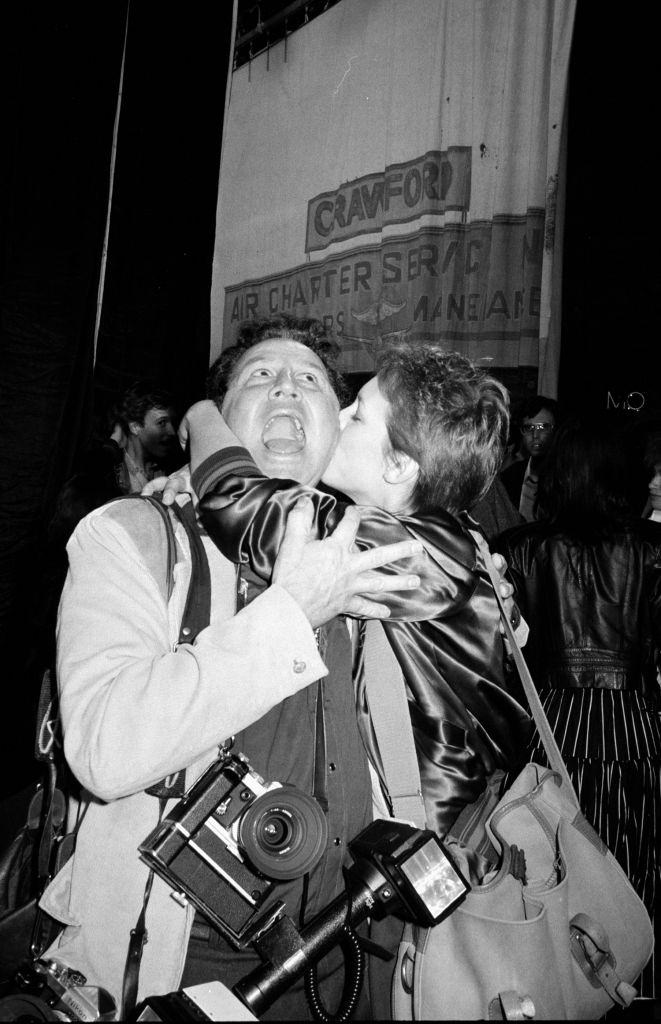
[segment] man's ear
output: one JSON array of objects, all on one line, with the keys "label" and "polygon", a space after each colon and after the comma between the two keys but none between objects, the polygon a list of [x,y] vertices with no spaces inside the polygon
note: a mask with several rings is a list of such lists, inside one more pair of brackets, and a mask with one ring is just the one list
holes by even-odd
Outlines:
[{"label": "man's ear", "polygon": [[388,484],[403,484],[416,481],[419,470],[419,465],[417,461],[410,456],[403,452],[391,450],[386,456],[383,478]]},{"label": "man's ear", "polygon": [[129,422],[129,430],[131,434],[136,435],[138,434],[142,427],[142,424],[137,421]]}]

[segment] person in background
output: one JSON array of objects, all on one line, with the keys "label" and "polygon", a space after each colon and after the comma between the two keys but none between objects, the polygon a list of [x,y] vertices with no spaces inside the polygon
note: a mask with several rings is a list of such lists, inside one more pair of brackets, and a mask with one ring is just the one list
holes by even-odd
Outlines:
[{"label": "person in background", "polygon": [[147,482],[170,467],[175,468],[174,459],[181,455],[174,422],[175,410],[174,401],[170,393],[146,381],[137,381],[127,389],[115,410],[115,421],[110,440],[120,451],[115,453],[115,473],[118,490],[124,494],[139,493]]},{"label": "person in background", "polygon": [[643,512],[643,516],[661,524],[661,432],[654,434],[648,439],[645,456],[645,464],[649,475],[648,490],[648,497]]},{"label": "person in background", "polygon": [[39,665],[38,674],[54,666],[56,614],[68,566],[66,546],[76,526],[88,513],[115,498],[140,491],[157,473],[169,473],[182,464],[183,459],[174,424],[174,398],[168,391],[146,380],[133,382],[110,411],[108,428],[110,435],[92,443],[79,460],[75,473],[65,482],[58,493],[53,514],[47,528],[43,568],[43,582],[38,602],[37,644],[34,656]]},{"label": "person in background", "polygon": [[543,471],[544,458],[558,421],[558,405],[556,401],[541,395],[535,395],[524,403],[519,416],[519,428],[521,436],[520,458],[501,471],[500,478],[515,509],[529,522],[536,518],[536,503],[540,475]]},{"label": "person in background", "polygon": [[[658,928],[661,860],[661,704],[658,671],[661,645],[661,525],[641,518],[636,499],[640,463],[616,419],[593,414],[566,421],[559,429],[548,451],[538,497],[546,518],[508,531],[493,545],[506,557],[518,604],[530,627],[526,655],[548,718],[579,797],[583,812],[623,867]],[[641,996],[658,996],[658,954],[641,975]],[[544,750],[536,736],[529,759],[546,764]]]},{"label": "person in background", "polygon": [[524,518],[518,510],[513,505],[500,477],[496,477],[484,496],[474,505],[469,510],[471,517],[477,522],[489,543],[502,532],[525,522]]},{"label": "person in background", "polygon": [[76,524],[89,512],[115,497],[140,492],[146,483],[158,474],[171,472],[182,464],[183,458],[176,434],[174,418],[174,399],[170,393],[147,380],[133,382],[110,411],[111,432],[109,436],[93,443],[84,453],[75,472],[65,483],[59,493],[54,514],[49,527],[49,546],[62,553]]}]

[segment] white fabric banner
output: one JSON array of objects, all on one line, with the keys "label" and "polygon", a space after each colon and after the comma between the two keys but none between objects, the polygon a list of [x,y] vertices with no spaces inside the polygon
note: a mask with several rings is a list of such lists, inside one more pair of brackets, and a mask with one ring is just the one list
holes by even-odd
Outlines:
[{"label": "white fabric banner", "polygon": [[492,367],[538,367],[540,391],[556,393],[559,350],[564,125],[569,55],[576,0],[345,0],[233,74],[222,152],[211,302],[211,359],[233,342],[241,319],[283,312],[326,319],[342,346],[342,370],[370,372],[379,349],[396,339],[435,341]]}]

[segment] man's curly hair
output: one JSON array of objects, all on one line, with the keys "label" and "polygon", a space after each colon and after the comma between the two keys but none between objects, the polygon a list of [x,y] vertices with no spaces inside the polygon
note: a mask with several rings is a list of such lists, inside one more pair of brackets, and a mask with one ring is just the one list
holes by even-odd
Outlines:
[{"label": "man's curly hair", "polygon": [[143,424],[147,413],[153,408],[169,410],[175,410],[175,400],[172,393],[148,380],[139,380],[134,382],[123,394],[111,411],[113,426],[115,421],[120,422],[124,430],[128,433],[130,423],[135,422]]},{"label": "man's curly hair", "polygon": [[321,361],[326,371],[329,382],[341,406],[347,403],[349,395],[346,383],[336,364],[340,349],[322,322],[313,318],[299,318],[284,314],[271,317],[244,321],[239,328],[236,343],[223,351],[210,367],[206,380],[206,395],[220,408],[234,377],[237,365],[244,354],[258,343],[271,339],[280,339],[296,341],[310,349]]},{"label": "man's curly hair", "polygon": [[419,472],[412,499],[415,512],[423,514],[443,509],[453,514],[469,509],[485,494],[500,468],[509,425],[509,394],[504,385],[474,365],[471,360],[458,353],[447,353],[432,344],[394,346],[386,350],[377,361],[378,386],[390,405],[387,426],[389,440],[394,452],[404,452],[419,464]]}]

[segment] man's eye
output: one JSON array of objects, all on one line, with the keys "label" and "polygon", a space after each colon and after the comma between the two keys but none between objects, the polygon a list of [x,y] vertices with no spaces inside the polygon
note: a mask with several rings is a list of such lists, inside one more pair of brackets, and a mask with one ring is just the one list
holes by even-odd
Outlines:
[{"label": "man's eye", "polygon": [[305,383],[309,383],[314,384],[318,383],[318,379],[314,373],[306,372],[299,374],[299,378],[302,379]]},{"label": "man's eye", "polygon": [[270,372],[267,368],[263,367],[261,368],[257,368],[252,371],[252,376],[263,376],[265,377],[270,376]]}]

